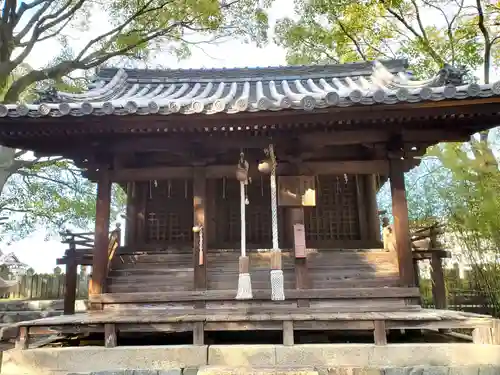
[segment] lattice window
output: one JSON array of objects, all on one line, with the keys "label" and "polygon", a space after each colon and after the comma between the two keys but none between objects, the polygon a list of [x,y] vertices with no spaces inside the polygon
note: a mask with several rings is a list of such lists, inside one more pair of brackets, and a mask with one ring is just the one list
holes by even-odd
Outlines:
[{"label": "lattice window", "polygon": [[305,219],[306,239],[312,243],[317,242],[326,242],[334,240],[356,240],[360,239],[360,233],[358,209],[356,190],[356,180],[354,175],[323,175],[318,177],[317,186],[316,207],[305,207]]},{"label": "lattice window", "polygon": [[192,180],[181,180],[174,180],[151,182],[148,187],[146,207],[146,242],[151,243],[158,242],[172,244],[191,244],[193,240],[193,234],[192,230],[193,222],[193,189]]},{"label": "lattice window", "polygon": [[[255,179],[248,185],[247,191],[249,203],[246,207],[246,222],[247,248],[271,248],[272,244],[272,224],[270,202],[270,187],[269,178],[264,177]],[[233,246],[239,249],[240,239],[240,189],[239,182],[235,179],[218,179],[216,182],[216,220],[217,236],[216,243],[220,246]],[[280,232],[283,225],[282,214],[281,208],[278,220],[280,227]]]}]

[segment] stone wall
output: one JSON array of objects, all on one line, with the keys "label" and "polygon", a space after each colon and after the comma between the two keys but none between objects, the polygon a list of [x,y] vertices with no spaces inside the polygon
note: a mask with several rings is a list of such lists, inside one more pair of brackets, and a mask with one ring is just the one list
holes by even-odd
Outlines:
[{"label": "stone wall", "polygon": [[67,375],[473,375],[496,375],[500,374],[500,366],[467,366],[457,367],[435,366],[418,366],[414,367],[373,368],[361,368],[345,367],[326,369],[309,369],[277,368],[272,369],[258,368],[253,369],[251,368],[244,369],[240,368],[228,369],[215,368],[211,367],[182,369],[158,370],[127,370],[103,371],[88,373],[72,373]]},{"label": "stone wall", "polygon": [[[7,300],[5,301],[0,301],[0,341],[10,340],[14,338],[17,330],[13,330],[9,327],[14,323],[54,316],[58,316],[63,314],[63,300],[40,300],[36,301],[32,300]],[[87,310],[87,301],[83,300],[76,300],[75,307],[76,312],[83,312]]]},{"label": "stone wall", "polygon": [[87,347],[44,348],[24,350],[11,350],[4,352],[2,363],[2,375],[186,375],[364,375],[500,375],[500,345],[454,344],[392,344],[384,346],[377,346],[370,344],[308,344],[294,346],[272,345],[231,345],[195,346],[191,345],[165,346],[117,347],[115,348]]}]

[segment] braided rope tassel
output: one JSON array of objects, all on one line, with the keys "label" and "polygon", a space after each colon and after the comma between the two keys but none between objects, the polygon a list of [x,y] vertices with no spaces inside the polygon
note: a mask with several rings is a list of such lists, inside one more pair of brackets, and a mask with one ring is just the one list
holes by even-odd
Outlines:
[{"label": "braided rope tassel", "polygon": [[272,252],[271,257],[275,259],[271,263],[272,268],[270,272],[271,290],[271,300],[278,301],[285,300],[284,289],[284,278],[281,266],[281,252],[279,248],[278,228],[277,199],[276,168],[276,160],[273,145],[269,145],[269,156],[271,160],[270,188],[271,192],[271,202],[272,224]]},{"label": "braided rope tassel", "polygon": [[251,278],[249,272],[249,259],[246,254],[246,186],[248,182],[248,163],[243,158],[243,153],[241,153],[237,173],[237,178],[240,183],[240,208],[241,230],[241,254],[239,258],[239,269],[238,286],[236,298],[238,300],[252,299],[253,298],[251,282]]}]

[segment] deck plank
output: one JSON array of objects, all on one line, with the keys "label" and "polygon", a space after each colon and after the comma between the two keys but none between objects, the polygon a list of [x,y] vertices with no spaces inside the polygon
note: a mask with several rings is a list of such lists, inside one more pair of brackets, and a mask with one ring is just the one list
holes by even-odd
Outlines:
[{"label": "deck plank", "polygon": [[347,313],[330,311],[322,309],[297,308],[286,311],[266,311],[250,313],[243,309],[209,311],[202,309],[196,309],[167,311],[158,309],[128,312],[124,311],[98,311],[65,316],[57,316],[16,323],[17,327],[46,326],[44,327],[72,325],[82,326],[96,324],[118,324],[123,323],[138,324],[147,323],[151,324],[158,323],[220,322],[283,321],[372,321],[376,320],[395,321],[418,321],[422,322],[429,321],[437,322],[442,321],[469,322],[493,322],[493,318],[481,316],[465,316],[458,312],[442,310],[433,310],[427,309],[386,312],[351,312]]}]

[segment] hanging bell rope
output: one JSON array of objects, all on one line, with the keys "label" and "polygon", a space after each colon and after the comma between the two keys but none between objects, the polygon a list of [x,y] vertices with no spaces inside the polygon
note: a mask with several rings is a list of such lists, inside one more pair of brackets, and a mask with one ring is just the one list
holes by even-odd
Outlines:
[{"label": "hanging bell rope", "polygon": [[250,273],[249,272],[249,259],[246,253],[246,206],[248,203],[248,199],[246,195],[246,187],[249,181],[248,174],[249,164],[244,158],[243,150],[240,154],[240,158],[236,170],[236,178],[240,184],[240,209],[241,231],[241,253],[239,259],[239,270],[238,285],[236,299],[238,300],[253,299]]},{"label": "hanging bell rope", "polygon": [[204,230],[203,226],[199,225],[193,227],[193,233],[197,234],[198,236],[199,255],[198,260],[198,265],[203,265],[204,263],[204,250],[203,252],[204,244],[204,238],[203,234]]},{"label": "hanging bell rope", "polygon": [[277,164],[273,146],[271,143],[267,150],[270,166],[270,188],[271,192],[272,236],[271,269],[270,271],[271,291],[271,299],[275,301],[285,300],[284,289],[284,277],[281,264],[281,252],[279,248],[278,220],[277,197],[276,168]]}]

